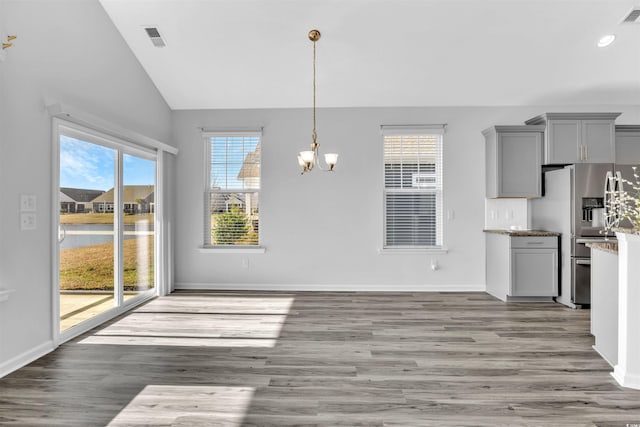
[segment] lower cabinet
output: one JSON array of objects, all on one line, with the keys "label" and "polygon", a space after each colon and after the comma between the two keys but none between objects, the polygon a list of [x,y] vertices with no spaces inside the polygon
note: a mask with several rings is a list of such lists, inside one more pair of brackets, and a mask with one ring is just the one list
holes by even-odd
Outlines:
[{"label": "lower cabinet", "polygon": [[594,337],[594,348],[613,368],[618,362],[618,285],[618,254],[592,247],[591,255],[591,332]]},{"label": "lower cabinet", "polygon": [[558,296],[558,236],[526,236],[487,232],[486,237],[486,282],[487,292],[503,301],[514,300],[549,300],[553,297]]}]

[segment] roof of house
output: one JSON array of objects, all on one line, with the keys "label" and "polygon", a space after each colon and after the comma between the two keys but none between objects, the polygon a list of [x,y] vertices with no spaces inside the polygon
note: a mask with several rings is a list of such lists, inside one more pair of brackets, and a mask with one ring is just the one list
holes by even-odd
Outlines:
[{"label": "roof of house", "polygon": [[61,191],[60,192],[59,198],[61,203],[74,203],[75,201],[70,197],[66,194]]},{"label": "roof of house", "polygon": [[89,202],[93,200],[105,192],[101,190],[85,189],[75,188],[61,187],[60,192],[72,200],[63,200],[61,196],[61,201],[68,202]]},{"label": "roof of house", "polygon": [[[137,203],[138,199],[146,200],[154,191],[154,185],[124,185],[124,203]],[[95,198],[92,202],[95,203],[114,203],[114,190],[113,188],[108,191]]]}]

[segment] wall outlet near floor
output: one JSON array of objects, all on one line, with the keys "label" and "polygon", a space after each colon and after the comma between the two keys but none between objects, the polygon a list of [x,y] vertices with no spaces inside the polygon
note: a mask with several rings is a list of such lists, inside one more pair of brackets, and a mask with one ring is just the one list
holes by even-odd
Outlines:
[{"label": "wall outlet near floor", "polygon": [[36,214],[34,213],[21,213],[20,218],[20,228],[22,231],[29,230],[35,230],[36,228]]}]

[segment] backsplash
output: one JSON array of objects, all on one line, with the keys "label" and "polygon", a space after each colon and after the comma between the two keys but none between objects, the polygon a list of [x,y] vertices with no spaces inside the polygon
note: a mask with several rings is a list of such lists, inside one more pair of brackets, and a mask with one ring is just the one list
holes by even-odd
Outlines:
[{"label": "backsplash", "polygon": [[531,219],[529,203],[528,199],[518,198],[501,198],[499,199],[485,199],[485,229],[508,229],[512,228],[524,230],[531,229]]}]

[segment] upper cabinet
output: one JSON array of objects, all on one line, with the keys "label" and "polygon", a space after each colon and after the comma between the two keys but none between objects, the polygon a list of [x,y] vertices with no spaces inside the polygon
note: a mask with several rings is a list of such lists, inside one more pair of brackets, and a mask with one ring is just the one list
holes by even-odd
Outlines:
[{"label": "upper cabinet", "polygon": [[546,113],[526,121],[526,125],[545,125],[544,150],[543,164],[606,163],[615,162],[615,119],[622,113]]},{"label": "upper cabinet", "polygon": [[545,126],[494,126],[484,131],[486,155],[486,198],[492,198],[509,197],[532,198],[541,196],[541,170],[543,138]]},{"label": "upper cabinet", "polygon": [[615,136],[616,164],[625,165],[640,165],[640,125],[617,125]]}]

